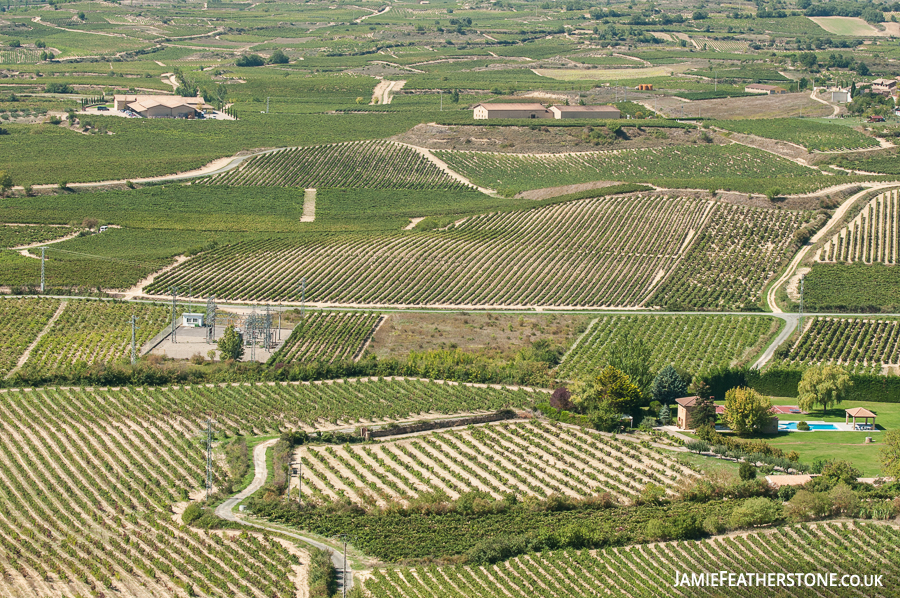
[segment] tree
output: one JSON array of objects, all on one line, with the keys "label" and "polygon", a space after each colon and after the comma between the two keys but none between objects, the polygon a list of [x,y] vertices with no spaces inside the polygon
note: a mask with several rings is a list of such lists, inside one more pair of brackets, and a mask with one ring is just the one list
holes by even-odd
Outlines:
[{"label": "tree", "polygon": [[218,341],[217,346],[223,359],[229,359],[240,360],[244,353],[244,350],[241,337],[232,324],[226,328],[226,329],[221,339]]},{"label": "tree", "polygon": [[0,188],[5,194],[13,185],[13,180],[10,174],[6,171],[0,169]]},{"label": "tree", "polygon": [[673,401],[677,398],[686,396],[687,392],[687,386],[671,364],[664,367],[657,375],[654,380],[650,392],[651,396],[656,400],[662,403],[667,404]]},{"label": "tree", "polygon": [[752,389],[744,387],[740,387],[727,390],[725,397],[725,412],[723,418],[734,432],[740,435],[746,435],[759,432],[771,418],[771,400]]},{"label": "tree", "polygon": [[450,102],[453,103],[458,103],[460,99],[459,89],[454,89],[450,94]]},{"label": "tree", "polygon": [[604,406],[616,411],[617,414],[629,413],[640,405],[641,397],[640,391],[636,385],[632,383],[628,375],[612,366],[607,366],[599,375],[576,383],[573,395],[574,403],[584,412],[590,414]]},{"label": "tree", "polygon": [[811,367],[804,372],[798,387],[799,398],[798,403],[801,410],[810,411],[817,406],[821,406],[824,413],[831,405],[839,403],[845,399],[852,384],[849,375],[840,366],[829,364],[823,364]]},{"label": "tree", "polygon": [[235,65],[239,67],[256,67],[265,65],[265,60],[260,56],[256,54],[250,54],[239,56],[236,60]]},{"label": "tree", "polygon": [[667,405],[663,405],[660,410],[658,416],[659,422],[660,420],[661,425],[666,426],[671,422],[671,413]]},{"label": "tree", "polygon": [[633,384],[637,386],[642,395],[648,394],[653,380],[653,375],[650,368],[651,358],[651,349],[640,337],[621,337],[607,347],[605,357],[608,365],[626,374]]},{"label": "tree", "polygon": [[868,76],[870,73],[869,67],[863,62],[858,62],[856,69],[857,73],[861,76]]},{"label": "tree", "polygon": [[756,468],[750,463],[745,461],[740,464],[739,471],[739,476],[741,480],[745,481],[749,481],[755,479],[757,473]]},{"label": "tree", "polygon": [[621,430],[623,423],[621,412],[611,407],[609,403],[605,402],[597,406],[590,414],[590,420],[593,427],[598,430],[606,432],[617,432]]},{"label": "tree", "polygon": [[714,426],[717,418],[716,407],[713,398],[712,392],[708,384],[702,380],[697,380],[693,385],[692,393],[698,397],[698,401],[691,416],[692,425],[696,427],[707,425]]},{"label": "tree", "polygon": [[290,60],[288,56],[280,49],[276,49],[272,54],[268,60],[269,64],[287,64]]},{"label": "tree", "polygon": [[886,432],[883,438],[884,443],[881,449],[881,460],[882,472],[885,477],[892,477],[896,479],[900,479],[900,429],[895,429]]},{"label": "tree", "polygon": [[555,389],[550,398],[550,403],[551,407],[561,410],[571,411],[573,407],[571,399],[571,393],[566,387],[560,387]]}]

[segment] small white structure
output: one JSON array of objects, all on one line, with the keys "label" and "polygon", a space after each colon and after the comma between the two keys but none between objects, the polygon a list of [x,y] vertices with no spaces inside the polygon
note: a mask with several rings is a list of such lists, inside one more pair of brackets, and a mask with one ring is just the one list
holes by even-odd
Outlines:
[{"label": "small white structure", "polygon": [[493,119],[498,118],[552,118],[551,112],[540,103],[485,103],[474,106],[473,118],[477,120]]},{"label": "small white structure", "polygon": [[565,106],[560,106],[554,105],[549,108],[555,119],[571,119],[575,118],[580,119],[586,118],[607,119],[619,119],[621,115],[620,110],[612,106],[606,105]]},{"label": "small white structure", "polygon": [[831,93],[831,101],[835,103],[848,103],[850,100],[850,94],[849,90],[833,90]]},{"label": "small white structure", "polygon": [[182,326],[187,327],[204,327],[205,314],[199,313],[184,313],[182,316]]}]

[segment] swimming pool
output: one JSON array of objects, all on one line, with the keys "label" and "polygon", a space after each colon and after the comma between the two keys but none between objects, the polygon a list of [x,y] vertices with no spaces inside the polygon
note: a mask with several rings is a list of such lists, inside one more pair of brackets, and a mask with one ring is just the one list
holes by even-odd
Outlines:
[{"label": "swimming pool", "polygon": [[[811,431],[837,431],[840,429],[832,424],[808,424]],[[779,424],[779,429],[782,430],[797,431],[797,422],[787,422]]]}]

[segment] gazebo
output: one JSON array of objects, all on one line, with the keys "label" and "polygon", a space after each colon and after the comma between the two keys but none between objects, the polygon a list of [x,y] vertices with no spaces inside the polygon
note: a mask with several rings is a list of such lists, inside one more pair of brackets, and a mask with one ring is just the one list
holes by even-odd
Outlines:
[{"label": "gazebo", "polygon": [[[857,430],[857,418],[865,420],[865,429],[871,430],[875,430],[875,420],[876,416],[873,412],[861,407],[850,409],[845,409],[846,416],[845,423],[849,424],[851,416],[853,419],[853,429]],[[869,419],[873,420],[870,428]]]}]

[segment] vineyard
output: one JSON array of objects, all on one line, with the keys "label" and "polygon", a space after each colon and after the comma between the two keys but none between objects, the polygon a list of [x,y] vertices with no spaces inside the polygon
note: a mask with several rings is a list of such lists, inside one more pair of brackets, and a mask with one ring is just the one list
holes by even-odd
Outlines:
[{"label": "vineyard", "polygon": [[23,226],[15,225],[0,225],[0,248],[9,248],[43,242],[64,237],[72,233],[75,229],[65,226],[54,226],[32,225]]},{"label": "vineyard", "polygon": [[573,380],[586,373],[602,369],[605,365],[605,352],[611,344],[622,338],[643,338],[651,351],[651,369],[656,371],[669,364],[686,371],[701,372],[720,366],[738,366],[746,364],[756,357],[777,331],[780,325],[774,318],[753,316],[697,316],[612,315],[600,317],[593,321],[585,334],[565,357],[559,369],[559,376]]},{"label": "vineyard", "polygon": [[426,158],[414,150],[391,142],[381,141],[369,141],[279,150],[247,159],[236,169],[210,177],[205,182],[212,185],[320,188],[384,188],[407,189],[463,189],[468,187],[445,173]]},{"label": "vineyard", "polygon": [[[272,434],[304,422],[400,417],[428,411],[465,411],[528,404],[533,393],[410,381],[356,382],[358,383],[196,386],[167,388],[2,390],[0,396],[0,491],[5,505],[0,525],[0,563],[8,586],[31,589],[22,595],[110,595],[168,597],[182,595],[175,585],[190,595],[225,597],[293,596],[297,590],[293,581],[298,560],[277,541],[243,533],[216,534],[188,529],[175,522],[169,505],[183,501],[201,486],[205,470],[205,445],[198,431],[209,413],[216,413],[218,436],[231,437],[240,434]],[[214,484],[221,485],[227,473],[214,461]]]},{"label": "vineyard", "polygon": [[4,49],[0,50],[0,64],[31,64],[38,63],[41,59],[42,50],[31,49],[27,48],[17,48],[13,49]]},{"label": "vineyard", "polygon": [[720,209],[715,218],[699,235],[691,250],[679,266],[659,288],[647,304],[666,306],[673,309],[756,310],[762,298],[762,292],[766,284],[792,255],[793,234],[814,217],[813,213],[763,209],[730,205],[728,209]]},{"label": "vineyard", "polygon": [[293,330],[288,338],[275,354],[270,358],[269,363],[308,362],[313,361],[332,362],[353,358],[361,350],[362,346],[382,318],[377,314],[364,312],[354,313],[330,312],[313,312],[305,317]]},{"label": "vineyard", "polygon": [[524,155],[461,151],[438,151],[434,153],[453,169],[481,186],[516,191],[603,180],[613,180],[629,182],[655,182],[659,179],[763,179],[781,177],[802,177],[814,174],[810,169],[760,150],[732,144],[724,146],[709,145],[620,150],[566,154]]},{"label": "vineyard", "polygon": [[[197,294],[244,300],[296,300],[295,290],[302,276],[308,280],[307,300],[330,304],[398,305],[494,305],[621,306],[669,304],[678,301],[716,309],[755,303],[766,280],[779,268],[791,242],[791,236],[807,215],[789,211],[757,209],[692,199],[653,197],[618,197],[614,199],[580,200],[523,211],[484,214],[464,219],[441,230],[380,235],[308,235],[296,241],[272,239],[240,243],[207,252],[157,277],[147,291],[164,294],[171,285],[191,285]],[[633,222],[634,226],[622,228],[620,222]]]},{"label": "vineyard", "polygon": [[138,352],[143,344],[161,331],[170,320],[170,307],[161,305],[82,300],[71,300],[66,303],[60,316],[46,335],[41,338],[26,362],[25,368],[38,369],[44,372],[63,370],[77,362],[83,362],[89,364],[115,361],[130,353],[131,332],[130,319],[133,314],[138,317],[136,337]]},{"label": "vineyard", "polygon": [[19,299],[3,298],[0,302],[0,364],[0,377],[6,376],[26,349],[37,337],[59,307],[59,300],[24,298]]},{"label": "vineyard", "polygon": [[[622,598],[710,596],[715,598],[777,596],[826,596],[837,598],[862,596],[894,596],[892,582],[900,572],[900,566],[894,557],[900,530],[890,525],[871,523],[821,523],[784,527],[737,536],[722,536],[700,541],[684,541],[604,549],[596,551],[568,549],[527,555],[489,566],[456,565],[442,566],[431,565],[399,569],[375,569],[364,588],[372,598],[467,598],[471,596],[506,598],[510,596],[564,598],[601,595]],[[795,587],[783,592],[751,583],[738,586],[675,587],[675,574],[712,573],[720,571],[751,575],[754,582],[757,573],[828,573],[862,575],[883,575],[883,588],[826,587]]]},{"label": "vineyard", "polygon": [[879,147],[878,140],[846,126],[801,119],[756,119],[746,120],[713,121],[713,126],[731,131],[790,142],[802,146],[811,151],[825,151],[846,150]]},{"label": "vineyard", "polygon": [[855,373],[881,373],[883,365],[900,364],[900,320],[878,320],[817,317],[804,326],[804,333],[795,343],[784,351],[777,354],[784,366],[793,367],[801,367],[822,363],[836,363]]},{"label": "vineyard", "polygon": [[900,192],[894,190],[880,194],[867,204],[857,216],[834,235],[817,254],[817,260],[823,262],[861,262],[869,264],[876,262],[890,265],[897,263],[900,252],[900,216],[897,211],[900,207]]},{"label": "vineyard", "polygon": [[544,498],[556,494],[582,498],[607,492],[623,501],[636,497],[647,484],[653,483],[670,489],[678,479],[693,474],[661,451],[567,427],[532,420],[528,422],[504,423],[415,436],[411,438],[363,446],[323,447],[305,447],[300,452],[304,475],[304,501],[325,502],[345,498],[362,506],[373,496],[381,504],[413,498],[423,493],[437,493],[455,499],[465,492],[482,491],[499,500],[507,493]]}]

